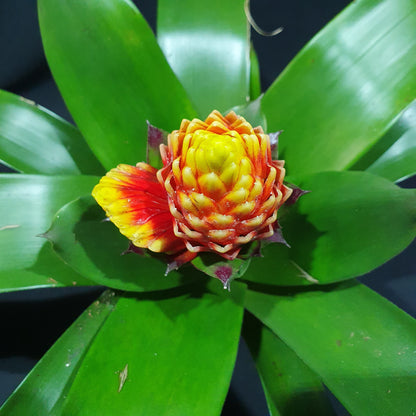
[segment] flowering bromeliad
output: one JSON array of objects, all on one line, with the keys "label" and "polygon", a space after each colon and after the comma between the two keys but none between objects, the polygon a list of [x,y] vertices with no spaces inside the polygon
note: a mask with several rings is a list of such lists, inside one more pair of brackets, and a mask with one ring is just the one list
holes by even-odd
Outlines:
[{"label": "flowering bromeliad", "polygon": [[197,119],[191,121],[183,120],[179,130],[173,131],[168,137],[168,145],[160,144],[160,150],[163,166],[160,171],[146,163],[139,163],[135,166],[121,164],[103,177],[93,191],[93,196],[105,211],[108,217],[135,246],[171,255],[178,266],[193,259],[200,252],[213,251],[229,261],[237,257],[243,244],[271,237],[277,229],[277,210],[291,195],[292,189],[283,184],[285,174],[284,161],[272,160],[270,139],[261,127],[254,128],[242,117],[231,112],[224,117],[217,111],[213,111],[204,122]]}]

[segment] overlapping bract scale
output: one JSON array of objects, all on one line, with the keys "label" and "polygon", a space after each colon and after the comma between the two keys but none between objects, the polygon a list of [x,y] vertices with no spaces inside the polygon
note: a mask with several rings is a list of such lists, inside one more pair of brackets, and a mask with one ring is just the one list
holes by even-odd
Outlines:
[{"label": "overlapping bract scale", "polygon": [[168,139],[168,146],[162,145],[161,152],[165,167],[157,172],[159,181],[164,184],[168,196],[170,212],[174,218],[174,234],[184,240],[187,248],[190,252],[213,251],[228,259],[236,258],[242,245],[254,239],[266,238],[274,234],[273,226],[277,218],[277,209],[290,196],[291,190],[282,183],[285,174],[284,161],[272,161],[269,138],[260,127],[253,128],[246,120],[232,112],[225,116],[214,110],[203,123],[201,120],[183,121],[179,130],[172,132]]},{"label": "overlapping bract scale", "polygon": [[277,225],[277,211],[293,191],[282,183],[285,175],[284,161],[272,161],[269,136],[264,133],[261,127],[254,128],[243,118],[231,112],[224,117],[217,111],[213,111],[206,120],[183,120],[179,129],[172,132],[168,137],[168,144],[159,146],[164,167],[158,171],[147,163],[139,163],[135,166],[121,165],[107,173],[93,191],[93,196],[106,212],[108,217],[135,246],[175,255],[178,265],[190,260],[200,252],[212,251],[227,259],[235,259],[243,245],[253,240],[272,236]]}]

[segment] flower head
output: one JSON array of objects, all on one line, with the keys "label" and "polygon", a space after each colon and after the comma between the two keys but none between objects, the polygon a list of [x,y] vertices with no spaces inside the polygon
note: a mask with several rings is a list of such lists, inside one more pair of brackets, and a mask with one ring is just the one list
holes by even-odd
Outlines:
[{"label": "flower head", "polygon": [[93,195],[122,233],[136,246],[150,249],[151,251],[178,254],[188,261],[199,252],[208,251],[214,252],[227,259],[235,259],[243,245],[253,240],[272,237],[276,226],[278,208],[289,198],[292,190],[282,183],[285,175],[284,161],[272,160],[270,140],[261,127],[254,128],[242,117],[232,112],[223,117],[218,111],[213,111],[206,120],[183,120],[179,129],[172,132],[168,137],[168,144],[159,146],[164,168],[158,170],[145,163],[139,163],[135,166],[121,165],[109,172],[94,189]]}]

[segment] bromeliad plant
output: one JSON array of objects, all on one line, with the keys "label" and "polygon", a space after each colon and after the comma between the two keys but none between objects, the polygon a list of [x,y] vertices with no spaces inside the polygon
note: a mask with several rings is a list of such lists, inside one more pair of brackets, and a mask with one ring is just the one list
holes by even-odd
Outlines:
[{"label": "bromeliad plant", "polygon": [[[416,67],[415,6],[408,0],[359,0],[350,6],[307,45],[265,93],[260,96],[257,61],[250,47],[243,1],[158,1],[158,43],[137,9],[128,0],[38,0],[43,43],[52,72],[78,129],[43,109],[3,91],[0,95],[0,158],[21,173],[1,175],[0,284],[2,291],[73,285],[104,285],[110,287],[58,340],[1,409],[2,415],[73,414],[219,415],[228,388],[241,332],[248,344],[258,368],[271,414],[332,414],[323,382],[353,415],[408,415],[416,409],[415,320],[355,279],[403,251],[416,234],[416,194],[414,189],[401,189],[393,183],[416,173],[415,120]],[[299,188],[284,184],[283,161],[276,161],[267,133],[282,130],[279,159],[285,159],[289,182],[309,191],[295,205],[282,204],[291,195],[300,196]],[[164,145],[164,132],[149,125],[150,144],[146,158],[147,121],[171,134]],[[113,222],[102,222],[106,215],[90,195],[94,187],[93,195]],[[161,164],[154,144],[161,144]],[[288,244],[275,244],[272,240],[283,242],[281,228]],[[131,239],[130,252],[120,256]]]}]

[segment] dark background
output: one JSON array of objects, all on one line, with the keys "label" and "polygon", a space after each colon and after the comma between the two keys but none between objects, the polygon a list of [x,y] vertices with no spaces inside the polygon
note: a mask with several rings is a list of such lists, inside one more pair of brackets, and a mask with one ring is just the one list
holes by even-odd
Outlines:
[{"label": "dark background", "polygon": [[[34,365],[61,334],[76,318],[101,292],[101,288],[65,288],[28,291],[0,295],[0,404],[8,397]],[[35,0],[0,0],[0,88],[24,96],[72,121],[50,74],[43,52],[38,26]],[[288,63],[313,35],[348,4],[348,0],[297,0],[290,2],[278,2],[274,0],[253,0],[251,9],[254,18],[264,30],[270,30],[283,25],[284,31],[275,37],[269,38],[253,33],[253,41],[260,60],[262,87],[264,91]],[[365,283],[414,316],[416,312],[414,301],[416,293],[416,266],[414,260],[416,253],[416,245],[414,242],[406,251],[380,268],[360,279]],[[246,347],[242,343],[229,394],[223,411],[223,415],[259,416],[268,414],[260,384]],[[156,0],[135,0],[136,5],[155,28]],[[403,182],[402,186],[416,187],[415,179]],[[339,415],[349,415],[342,407],[335,403]]]}]

